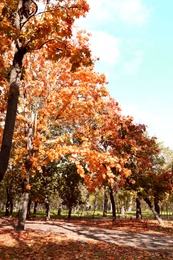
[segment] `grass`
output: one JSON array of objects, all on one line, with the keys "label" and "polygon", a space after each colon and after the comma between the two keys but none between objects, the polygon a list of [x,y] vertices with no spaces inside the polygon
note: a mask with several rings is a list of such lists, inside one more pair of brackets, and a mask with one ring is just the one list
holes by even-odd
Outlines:
[{"label": "grass", "polygon": [[[80,219],[98,219],[103,218],[103,212],[101,211],[95,211],[93,214],[93,211],[89,211],[87,215],[86,212],[77,212],[76,214],[72,213],[71,218]],[[68,212],[67,210],[63,210],[60,216],[57,215],[57,210],[52,210],[50,213],[50,218],[55,219],[62,219],[67,218],[68,214]],[[134,211],[132,211],[125,214],[118,214],[116,215],[117,219],[122,218],[130,218],[135,219],[136,217],[136,212]],[[144,219],[154,219],[153,213],[148,209],[146,209],[142,211],[142,215]],[[43,218],[45,218],[45,212],[44,210],[41,210],[37,211],[37,214],[34,214],[31,210],[31,215],[30,217],[34,218],[34,217],[42,219]],[[173,213],[169,211],[169,215],[166,211],[164,212],[163,210],[161,217],[165,219],[173,219]],[[112,217],[112,213],[110,212],[107,213],[107,218],[111,218]],[[3,217],[5,213],[4,211],[0,211],[0,217]],[[13,214],[14,217],[16,217],[18,213],[17,211],[14,211]]]}]

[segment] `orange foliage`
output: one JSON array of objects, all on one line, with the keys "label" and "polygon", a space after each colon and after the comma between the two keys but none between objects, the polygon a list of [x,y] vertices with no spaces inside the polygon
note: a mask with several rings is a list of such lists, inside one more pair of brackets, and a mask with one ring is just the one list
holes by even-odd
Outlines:
[{"label": "orange foliage", "polygon": [[[105,76],[96,72],[91,57],[88,42],[88,34],[84,32],[75,32],[75,39],[72,35],[74,21],[81,16],[85,16],[89,9],[87,2],[83,0],[47,2],[44,12],[39,11],[28,19],[24,24],[20,24],[20,28],[14,25],[13,20],[10,15],[17,7],[19,1],[1,1],[0,7],[1,17],[0,31],[4,33],[0,37],[0,68],[4,68],[0,74],[0,83],[3,88],[0,92],[1,97],[0,112],[0,142],[2,137],[4,114],[5,116],[8,84],[7,76],[14,53],[12,42],[16,43],[20,38],[20,44],[27,50],[23,60],[23,78],[20,85],[20,95],[11,162],[23,170],[26,158],[29,154],[32,165],[31,170],[33,174],[37,171],[42,171],[42,166],[61,159],[63,155],[68,155],[71,161],[76,163],[79,174],[85,179],[86,183],[92,191],[95,187],[100,187],[106,182],[113,184],[124,185],[126,179],[132,172],[126,165],[134,156],[138,168],[145,167],[152,167],[151,153],[158,153],[153,147],[156,140],[145,138],[145,125],[134,125],[133,118],[122,116],[119,104],[110,97],[105,85],[107,84]],[[32,141],[33,148],[32,155],[27,153],[26,149],[27,137],[29,127],[33,128]],[[36,3],[32,4],[30,11],[36,12]],[[44,4],[46,1],[38,1]]]}]

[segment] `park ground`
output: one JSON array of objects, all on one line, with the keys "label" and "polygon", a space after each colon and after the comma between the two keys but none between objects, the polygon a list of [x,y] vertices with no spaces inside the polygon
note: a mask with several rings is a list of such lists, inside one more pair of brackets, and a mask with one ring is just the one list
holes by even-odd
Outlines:
[{"label": "park ground", "polygon": [[[74,260],[78,259],[85,260],[95,259],[110,260],[173,260],[173,221],[165,221],[165,226],[161,226],[154,220],[145,220],[139,221],[128,219],[120,219],[113,222],[109,219],[90,220],[74,219],[70,220],[61,219],[63,220],[52,219],[47,222],[43,219],[31,219],[26,222],[26,229],[22,232],[18,232],[14,229],[17,223],[17,219],[13,217],[11,218],[0,217],[0,259],[12,259],[17,260],[21,259],[28,260],[55,260]],[[141,238],[145,241],[145,249],[141,244],[137,244]],[[154,250],[151,245],[151,241],[157,238],[156,244],[153,243]],[[107,240],[105,234],[110,235],[112,240]],[[160,241],[160,247],[158,245]]]}]

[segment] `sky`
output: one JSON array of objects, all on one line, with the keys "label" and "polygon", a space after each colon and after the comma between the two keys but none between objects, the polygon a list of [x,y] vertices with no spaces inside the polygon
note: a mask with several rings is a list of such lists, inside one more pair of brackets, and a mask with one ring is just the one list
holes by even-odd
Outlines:
[{"label": "sky", "polygon": [[107,87],[111,95],[119,104],[122,109],[122,114],[133,116],[135,123],[142,123],[148,126],[147,130],[150,136],[156,136],[160,142],[164,142],[164,146],[173,149],[173,122],[172,118],[173,108],[173,0],[87,0],[90,6],[90,10],[86,17],[79,20],[78,25],[92,34],[90,41],[91,49],[94,56],[101,58],[95,65],[97,71],[105,74],[109,83]]}]

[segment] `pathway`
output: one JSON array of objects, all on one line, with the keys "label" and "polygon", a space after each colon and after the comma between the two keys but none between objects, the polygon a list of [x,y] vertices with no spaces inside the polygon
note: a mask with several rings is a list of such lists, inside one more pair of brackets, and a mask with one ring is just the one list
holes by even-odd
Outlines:
[{"label": "pathway", "polygon": [[45,221],[47,222],[39,221],[26,221],[26,229],[42,230],[44,232],[52,232],[58,234],[64,235],[70,238],[82,241],[87,241],[92,240],[96,241],[114,243],[118,245],[126,246],[126,245],[143,249],[151,251],[158,251],[173,252],[173,236],[154,234],[134,233],[117,230],[111,230],[100,228],[95,227],[81,226],[70,223],[63,222],[59,222]]}]

